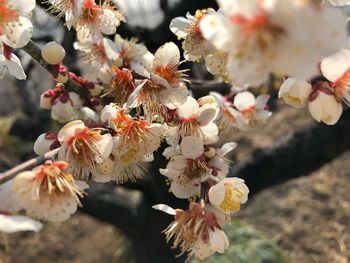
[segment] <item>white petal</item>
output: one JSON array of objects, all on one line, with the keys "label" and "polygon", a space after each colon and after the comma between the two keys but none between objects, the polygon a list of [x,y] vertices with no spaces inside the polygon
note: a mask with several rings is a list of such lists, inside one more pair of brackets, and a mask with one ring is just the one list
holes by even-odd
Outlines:
[{"label": "white petal", "polygon": [[246,91],[236,94],[236,96],[234,98],[234,105],[239,111],[243,111],[255,106],[256,105],[256,101],[254,95],[251,93],[247,91]]},{"label": "white petal", "polygon": [[204,152],[204,146],[203,142],[199,137],[191,136],[187,136],[182,139],[180,146],[183,156],[188,159],[195,159],[201,156]]},{"label": "white petal", "polygon": [[147,80],[144,81],[134,89],[134,90],[129,96],[127,102],[127,107],[130,108],[134,108],[139,106],[140,105],[138,101],[138,97],[140,93],[141,92],[143,87],[147,82]]},{"label": "white petal", "polygon": [[16,48],[21,48],[27,44],[32,36],[32,31],[33,27],[32,24],[29,19],[25,17],[19,16],[18,21],[19,22],[14,22],[10,28],[9,26],[5,27],[5,33],[0,38],[6,44],[11,47]]},{"label": "white petal", "polygon": [[230,143],[226,143],[218,150],[217,155],[221,157],[225,156],[228,153],[233,150],[237,147],[237,143],[233,142],[228,142]]},{"label": "white petal", "polygon": [[42,225],[40,222],[33,220],[28,217],[19,215],[11,216],[0,215],[0,231],[7,233],[11,233],[19,231],[33,231],[37,232],[42,229]]},{"label": "white petal", "polygon": [[180,60],[180,52],[176,44],[172,42],[167,42],[156,51],[155,56],[156,60],[159,61],[160,65],[166,67],[173,67],[177,66]]},{"label": "white petal", "polygon": [[342,76],[350,67],[350,50],[346,49],[343,49],[338,52],[332,55],[325,58],[321,61],[321,66],[320,64],[322,74],[326,77],[329,81],[334,82]]},{"label": "white petal", "polygon": [[264,95],[259,95],[256,99],[256,108],[259,109],[263,109],[265,108],[268,101],[270,97],[270,95],[262,94]]},{"label": "white petal", "polygon": [[68,123],[62,128],[58,134],[58,139],[61,143],[62,142],[67,138],[75,135],[76,131],[80,131],[84,129],[86,127],[84,123],[80,120],[76,120]]},{"label": "white petal", "polygon": [[193,97],[189,96],[188,96],[185,103],[181,105],[178,109],[178,113],[180,117],[187,118],[192,116],[195,115],[199,108],[199,104],[198,103]]},{"label": "white petal", "polygon": [[189,184],[185,186],[179,184],[174,181],[171,183],[170,190],[177,198],[184,199],[190,198],[192,196],[198,195],[200,190],[200,186],[199,185],[197,186],[190,184]]},{"label": "white petal", "polygon": [[167,205],[163,204],[159,204],[157,205],[153,205],[152,208],[158,210],[159,210],[171,215],[175,215],[176,213],[175,209],[174,209],[171,207]]},{"label": "white petal", "polygon": [[197,122],[202,126],[203,126],[207,125],[215,120],[219,112],[219,108],[218,108],[216,103],[212,103],[210,104],[206,104],[201,107],[200,108],[197,113]]},{"label": "white petal", "polygon": [[185,31],[190,27],[190,23],[191,24],[189,20],[183,17],[177,17],[173,19],[172,20],[169,27],[172,32],[180,39],[186,38],[185,37],[189,34]]},{"label": "white petal", "polygon": [[6,60],[5,63],[7,66],[9,73],[13,76],[20,80],[24,80],[26,79],[26,75],[19,59],[16,55],[12,53],[11,56],[11,60]]}]

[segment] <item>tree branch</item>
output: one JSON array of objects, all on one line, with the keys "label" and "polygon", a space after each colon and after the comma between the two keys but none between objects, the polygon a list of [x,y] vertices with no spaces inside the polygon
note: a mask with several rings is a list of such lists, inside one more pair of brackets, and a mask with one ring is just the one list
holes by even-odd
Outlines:
[{"label": "tree branch", "polygon": [[46,161],[54,158],[57,154],[59,149],[55,149],[51,151],[42,156],[39,156],[35,158],[29,160],[16,166],[9,170],[5,172],[0,174],[0,185],[12,179],[18,174],[23,171],[28,170],[34,167],[38,166],[42,164]]},{"label": "tree branch", "polygon": [[275,143],[271,148],[257,150],[246,161],[236,164],[230,173],[229,177],[239,177],[245,180],[250,190],[251,195],[271,186],[284,182],[290,179],[306,175],[319,168],[349,149],[350,149],[350,110],[345,110],[342,117],[335,126],[330,126],[317,123],[298,131],[294,134],[288,135]]},{"label": "tree branch", "polygon": [[[38,63],[47,70],[50,74],[54,76],[54,70],[51,65],[45,62],[41,55],[41,51],[39,47],[32,41],[29,41],[27,45],[25,47],[21,48],[27,53]],[[76,93],[87,99],[89,99],[89,97],[88,93],[84,90],[82,86],[70,78],[68,78],[68,81],[64,84],[67,89]]]}]

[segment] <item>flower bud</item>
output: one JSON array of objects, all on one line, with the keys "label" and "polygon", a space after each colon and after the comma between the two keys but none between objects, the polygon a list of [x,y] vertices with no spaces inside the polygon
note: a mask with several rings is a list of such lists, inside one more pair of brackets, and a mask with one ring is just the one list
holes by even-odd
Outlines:
[{"label": "flower bud", "polygon": [[56,94],[55,90],[51,89],[50,89],[41,94],[40,101],[40,108],[48,110],[52,108],[52,101],[54,97]]},{"label": "flower bud", "polygon": [[45,133],[40,135],[35,142],[33,148],[34,152],[38,155],[43,155],[51,150],[52,150],[59,147],[60,146],[57,137],[57,132],[51,131]]},{"label": "flower bud", "polygon": [[42,48],[41,54],[43,58],[47,63],[51,65],[55,65],[61,63],[64,58],[66,53],[65,52],[64,48],[60,45],[53,41],[48,43]]},{"label": "flower bud", "polygon": [[285,103],[293,106],[297,108],[299,108],[303,107],[306,102],[312,91],[312,85],[305,81],[299,81],[293,78],[288,78],[281,86],[279,92],[279,98],[281,98],[282,97]]},{"label": "flower bud", "polygon": [[56,82],[61,83],[66,83],[68,81],[69,77],[68,71],[66,67],[61,64],[58,64],[57,67],[55,65],[55,73],[54,77]]}]

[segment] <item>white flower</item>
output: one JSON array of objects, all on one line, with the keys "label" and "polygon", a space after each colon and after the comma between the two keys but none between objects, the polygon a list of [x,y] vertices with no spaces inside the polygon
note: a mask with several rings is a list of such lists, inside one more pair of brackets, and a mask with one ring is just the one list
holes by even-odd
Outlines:
[{"label": "white flower", "polygon": [[18,57],[14,54],[13,55],[12,50],[9,46],[0,43],[0,78],[2,78],[8,71],[10,75],[11,75],[20,80],[22,80],[26,79],[26,75],[21,64],[21,62]]},{"label": "white flower", "polygon": [[150,74],[151,80],[155,83],[163,86],[167,88],[177,88],[180,82],[184,80],[185,75],[183,71],[177,70],[180,63],[180,52],[177,46],[172,42],[167,42],[156,51],[154,55],[149,53],[143,56],[143,64],[145,68]]},{"label": "white flower", "polygon": [[7,1],[2,1],[0,4],[1,15],[0,30],[0,43],[3,42],[7,45],[13,48],[20,48],[26,45],[30,39],[32,35],[32,24],[28,18],[28,17],[35,6],[35,0],[9,0]]},{"label": "white flower", "polygon": [[188,198],[199,194],[200,187],[200,183],[206,181],[210,176],[212,171],[208,164],[208,160],[203,156],[204,152],[204,144],[200,138],[192,136],[187,136],[182,139],[180,146],[181,154],[173,156],[171,158],[165,169],[160,169],[160,173],[169,178],[171,182],[170,186],[170,190],[177,198]]},{"label": "white flower", "polygon": [[0,212],[0,232],[8,233],[12,233],[20,231],[32,231],[37,232],[41,230],[42,226],[43,225],[39,222],[31,219],[31,218],[24,216],[20,215],[2,214]]},{"label": "white flower", "polygon": [[218,139],[218,129],[214,121],[218,115],[219,109],[214,98],[215,97],[210,96],[210,100],[207,100],[207,102],[201,105],[192,97],[188,96],[186,101],[182,105],[177,108],[177,113],[179,120],[179,124],[176,126],[168,129],[168,135],[173,138],[176,142],[180,139],[186,136],[195,136],[203,139],[205,144],[210,144],[215,143]]},{"label": "white flower", "polygon": [[288,79],[284,81],[280,88],[279,93],[279,98],[281,98],[282,97],[285,103],[293,106],[297,108],[300,108],[304,106],[308,101],[309,96],[312,92],[312,85],[309,83],[305,81],[301,81],[293,78],[288,78]]},{"label": "white flower", "polygon": [[337,101],[335,96],[331,90],[323,89],[318,89],[311,95],[308,107],[309,111],[311,115],[316,121],[321,122],[321,121],[328,125],[334,125],[339,119],[342,113],[342,106],[341,102]]},{"label": "white flower", "polygon": [[55,14],[57,18],[65,17],[67,27],[68,27],[69,30],[73,24],[80,16],[83,9],[82,10],[84,0],[49,0],[49,2],[52,6],[48,9]]},{"label": "white flower", "polygon": [[104,1],[102,5],[95,4],[95,0],[84,0],[82,7],[81,14],[78,18],[74,19],[73,25],[80,34],[77,36],[91,36],[95,39],[101,39],[103,34],[111,35],[115,33],[117,28],[121,22],[125,21],[123,14],[119,8],[114,2],[110,1]]},{"label": "white flower", "polygon": [[181,254],[188,253],[188,258],[193,256],[201,260],[203,260],[216,252],[220,253],[224,253],[229,246],[229,242],[227,236],[221,228],[216,217],[215,213],[202,207],[196,203],[191,203],[188,210],[175,209],[163,204],[153,206],[154,209],[160,210],[171,215],[174,215],[175,219],[164,231],[168,243],[172,240],[173,248],[180,248]]},{"label": "white flower", "polygon": [[254,95],[247,91],[238,93],[235,97],[233,103],[235,107],[236,107],[240,114],[239,117],[239,129],[246,130],[266,122],[271,115],[271,112],[265,110],[266,105],[268,100],[270,96],[268,95],[260,95],[255,99]]},{"label": "white flower", "polygon": [[84,123],[81,120],[73,121],[65,125],[58,134],[58,139],[61,144],[59,152],[59,159],[69,162],[71,169],[76,178],[87,178],[90,173],[96,173],[96,164],[100,164],[108,159],[111,153],[113,147],[112,136],[108,133],[102,135],[100,129],[90,129],[84,125]]},{"label": "white flower", "polygon": [[235,177],[233,178],[227,178],[221,181],[215,185],[211,187],[208,194],[210,203],[215,207],[223,212],[227,214],[239,211],[241,204],[245,204],[248,199],[249,190],[242,179]]},{"label": "white flower", "polygon": [[194,16],[193,16],[188,13],[186,14],[186,18],[182,17],[177,17],[172,20],[170,24],[170,29],[179,39],[183,39],[183,48],[185,52],[185,56],[187,59],[195,61],[200,59],[203,56],[210,54],[215,50],[213,46],[205,39],[203,37],[199,27],[199,22],[206,14],[216,12],[212,9],[205,9],[203,10],[197,10]]},{"label": "white flower", "polygon": [[326,4],[317,3],[313,1],[291,0],[282,1],[276,0],[259,1],[255,0],[232,0],[230,1],[218,1],[222,11],[215,14],[209,14],[202,19],[200,24],[202,33],[216,48],[228,53],[227,72],[234,83],[241,86],[246,84],[257,85],[264,83],[268,78],[270,73],[282,74],[302,79],[312,78],[317,72],[317,65],[322,56],[327,56],[344,46],[346,42],[346,19],[342,12]]},{"label": "white flower", "polygon": [[77,206],[81,204],[79,198],[83,196],[82,190],[87,187],[86,183],[84,182],[75,181],[72,175],[66,171],[68,166],[67,162],[56,162],[52,163],[47,163],[38,167],[32,171],[26,171],[19,174],[13,181],[13,189],[15,196],[21,206],[26,210],[28,214],[39,218],[55,222],[58,222],[66,220],[77,210]]}]

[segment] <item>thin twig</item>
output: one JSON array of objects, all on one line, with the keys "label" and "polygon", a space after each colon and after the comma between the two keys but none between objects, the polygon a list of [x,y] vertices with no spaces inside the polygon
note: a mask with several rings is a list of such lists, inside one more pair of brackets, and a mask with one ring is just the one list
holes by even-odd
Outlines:
[{"label": "thin twig", "polygon": [[42,164],[46,161],[54,158],[57,154],[59,150],[59,148],[58,148],[46,153],[45,155],[36,157],[18,165],[9,170],[5,172],[0,174],[0,185],[14,178],[18,174],[23,171],[28,170],[34,167],[38,166]]},{"label": "thin twig", "polygon": [[[54,76],[54,71],[52,66],[45,62],[41,55],[41,51],[39,47],[32,41],[29,41],[27,45],[22,48],[26,53],[27,53],[37,62],[43,67],[51,74]],[[89,99],[89,96],[82,86],[70,78],[68,78],[68,81],[64,84],[67,89],[76,93],[82,96],[87,99]]]}]

